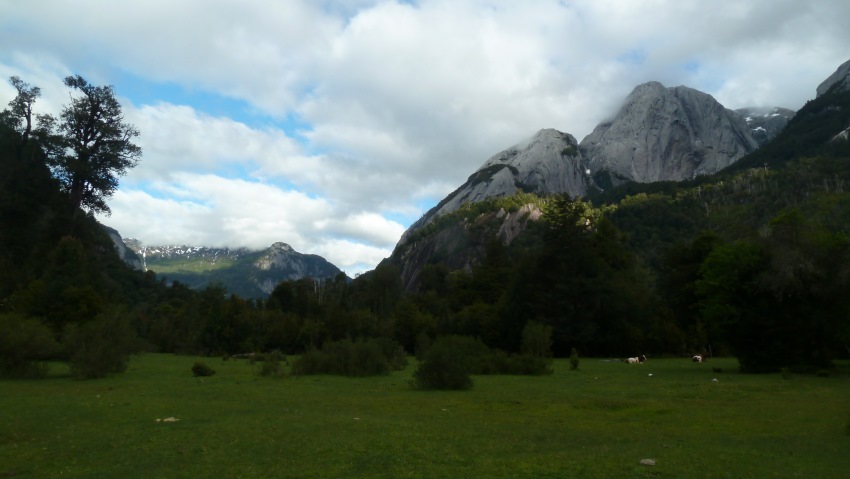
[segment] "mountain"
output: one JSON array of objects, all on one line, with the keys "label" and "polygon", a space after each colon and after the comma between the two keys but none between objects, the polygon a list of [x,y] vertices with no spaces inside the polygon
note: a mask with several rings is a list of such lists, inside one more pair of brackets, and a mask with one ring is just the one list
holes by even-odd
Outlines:
[{"label": "mountain", "polygon": [[416,230],[395,248],[391,257],[382,264],[389,263],[398,266],[401,276],[402,286],[405,291],[417,291],[424,268],[429,264],[438,262],[453,270],[470,270],[485,254],[488,243],[494,239],[505,245],[510,245],[528,226],[530,222],[536,221],[542,216],[542,211],[537,203],[521,201],[508,206],[497,199],[490,198],[473,204],[480,206],[480,209],[465,207],[444,215],[427,226]]},{"label": "mountain", "polygon": [[751,130],[751,134],[760,147],[778,135],[785,127],[795,113],[793,110],[779,107],[746,107],[748,108],[736,109],[735,112],[742,117]]},{"label": "mountain", "polygon": [[317,255],[299,253],[286,243],[278,242],[263,250],[255,251],[244,248],[216,248],[193,246],[145,246],[137,239],[126,239],[124,244],[141,258],[143,268],[171,281],[179,281],[194,289],[200,289],[218,282],[230,292],[245,297],[259,298],[268,296],[281,281],[309,278],[321,279],[333,278],[342,273],[340,269]]},{"label": "mountain", "polygon": [[[415,290],[421,272],[427,264],[442,263],[452,269],[468,269],[482,258],[488,241],[498,237],[504,245],[510,243],[534,220],[540,217],[543,200],[533,195],[565,194],[580,198],[626,183],[676,182],[714,174],[734,164],[735,168],[771,166],[803,153],[811,144],[823,145],[833,138],[837,142],[846,136],[849,127],[843,97],[834,95],[811,101],[799,112],[777,107],[750,107],[734,111],[726,108],[709,95],[684,86],[667,88],[657,81],[636,86],[613,119],[600,124],[578,144],[572,135],[551,129],[540,130],[531,139],[492,156],[461,185],[410,227],[402,236],[388,262],[400,268],[404,289]],[[849,61],[818,88],[819,93],[824,86],[837,95],[848,81]],[[498,235],[509,221],[515,231],[509,241]],[[508,211],[523,212],[511,217]],[[519,192],[535,194],[514,196]]]},{"label": "mountain", "polygon": [[[541,129],[530,139],[491,156],[458,188],[411,226],[402,236],[390,260],[401,266],[404,285],[414,287],[423,260],[439,251],[443,261],[456,266],[469,266],[486,243],[483,237],[468,234],[469,227],[479,221],[466,215],[455,216],[456,224],[446,219],[439,223],[446,229],[422,242],[426,232],[436,231],[432,223],[459,210],[465,205],[493,199],[510,197],[520,192],[536,195],[567,194],[573,197],[586,197],[588,192],[609,188],[628,181],[642,182],[690,179],[697,175],[712,173],[727,166],[760,146],[750,131],[757,129],[773,136],[782,128],[791,110],[765,110],[757,125],[753,116],[751,127],[740,114],[725,108],[709,95],[686,87],[666,88],[657,81],[637,86],[613,120],[598,125],[591,134],[578,143],[573,135],[553,129]],[[497,231],[501,228],[495,218],[485,215],[491,223],[487,230]],[[476,244],[470,253],[462,251],[461,244]],[[530,204],[526,206],[539,212],[538,206]],[[493,213],[505,208],[499,205]],[[512,205],[516,209],[526,205]]]},{"label": "mountain", "polygon": [[[748,126],[738,114],[724,107],[708,94],[683,86],[668,88],[657,82],[650,82],[635,87],[613,120],[599,124],[579,145],[595,179],[610,175],[610,184],[616,185],[626,181],[647,182],[691,179],[699,175],[712,174],[730,165],[743,156],[757,149],[759,145],[752,135]],[[608,186],[608,181],[599,181],[602,187]]]},{"label": "mountain", "polygon": [[117,230],[104,225],[101,225],[115,246],[118,257],[134,269],[139,270],[143,270],[144,268],[142,260],[133,249],[127,247],[123,239]]},{"label": "mountain", "polygon": [[835,93],[850,91],[850,59],[848,61],[839,66],[837,70],[819,85],[816,90],[817,97],[824,95],[834,87],[835,87]]},{"label": "mountain", "polygon": [[540,195],[566,193],[572,196],[584,196],[588,188],[589,180],[576,140],[572,135],[553,129],[544,129],[539,131],[530,139],[496,154],[491,157],[458,188],[411,226],[401,239],[400,243],[406,242],[407,234],[423,226],[436,218],[455,211],[464,204],[478,202],[489,198],[508,197],[520,191]]}]

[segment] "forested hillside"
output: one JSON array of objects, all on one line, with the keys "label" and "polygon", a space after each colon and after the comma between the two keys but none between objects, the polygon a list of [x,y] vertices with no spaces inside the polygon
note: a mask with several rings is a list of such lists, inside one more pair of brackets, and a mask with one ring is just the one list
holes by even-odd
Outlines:
[{"label": "forested hillside", "polygon": [[[267,300],[246,300],[215,285],[197,293],[179,282],[169,285],[125,265],[91,212],[103,207],[117,184],[117,173],[132,166],[141,152],[117,143],[100,157],[73,147],[75,114],[86,114],[82,104],[72,102],[60,120],[32,113],[39,91],[17,79],[18,95],[1,114],[0,138],[0,375],[43,376],[46,359],[68,360],[79,377],[93,377],[122,371],[130,353],[141,350],[214,355],[274,351],[295,354],[371,338],[400,345],[409,353],[425,353],[437,338],[452,335],[476,338],[479,344],[508,353],[567,356],[574,350],[587,356],[678,355],[706,352],[737,355],[744,371],[759,372],[788,367],[803,371],[828,368],[832,359],[847,356],[850,343],[850,190],[850,148],[847,141],[829,140],[850,123],[850,94],[826,94],[806,105],[775,140],[725,172],[686,183],[627,184],[586,201],[560,196],[538,197],[523,193],[462,208],[419,231],[411,241],[424,241],[450,227],[483,255],[462,265],[446,263],[445,251],[435,251],[417,274],[417,291],[404,292],[400,263],[395,257],[350,282],[343,275],[320,281],[305,279],[280,283]],[[520,211],[543,213],[507,241],[497,234],[506,214]],[[74,76],[67,86],[109,104],[111,88],[97,89]],[[99,159],[107,165],[100,176],[85,178],[79,165]],[[127,124],[114,141],[132,142],[135,130]]]}]

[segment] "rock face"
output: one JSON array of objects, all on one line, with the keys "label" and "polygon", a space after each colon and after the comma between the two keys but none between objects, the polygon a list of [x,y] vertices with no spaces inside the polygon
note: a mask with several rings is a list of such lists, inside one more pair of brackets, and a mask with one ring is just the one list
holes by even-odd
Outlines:
[{"label": "rock face", "polygon": [[265,294],[270,294],[279,282],[286,280],[295,280],[303,278],[325,279],[334,277],[341,273],[340,269],[318,255],[298,253],[288,244],[281,242],[276,242],[268,249],[262,252],[261,256],[253,261],[253,267],[259,271],[254,281]]},{"label": "rock face", "polygon": [[587,191],[589,181],[576,140],[572,135],[553,129],[544,129],[539,131],[529,140],[509,148],[491,157],[456,190],[448,196],[419,220],[403,235],[399,244],[404,243],[410,232],[445,214],[455,211],[463,204],[477,202],[490,198],[505,197],[511,196],[520,191],[538,194],[549,194],[566,193],[572,196],[583,196]]},{"label": "rock face", "polygon": [[510,196],[519,190],[539,194],[567,193],[573,196],[585,195],[587,188],[587,178],[584,170],[576,139],[572,135],[553,129],[544,129],[539,131],[528,141],[511,147],[491,157],[459,188],[445,199],[436,212],[438,216],[455,210],[463,204],[480,201],[487,198]]},{"label": "rock face", "polygon": [[118,255],[124,262],[133,268],[139,270],[143,270],[143,263],[139,256],[130,248],[126,246],[123,239],[117,230],[106,226],[102,225],[103,229],[107,232],[115,247]]},{"label": "rock face", "polygon": [[848,127],[848,128],[839,133],[832,138],[831,141],[832,142],[846,141],[850,140],[850,127]]},{"label": "rock face", "polygon": [[583,155],[594,175],[603,170],[611,174],[613,185],[627,181],[648,182],[669,180],[676,181],[693,178],[698,175],[715,173],[758,148],[758,144],[751,134],[750,129],[739,115],[725,108],[708,94],[683,86],[668,88],[657,82],[649,82],[635,88],[613,120],[599,125],[580,144]]},{"label": "rock face", "polygon": [[452,270],[469,270],[484,256],[487,242],[494,238],[506,245],[510,244],[528,225],[532,221],[537,221],[543,213],[537,206],[528,204],[511,213],[503,209],[486,213],[473,218],[460,219],[432,234],[405,242],[400,242],[389,261],[399,266],[401,273],[402,284],[406,291],[416,291],[419,285],[421,272],[425,265],[429,264],[435,255],[439,255],[443,264]]},{"label": "rock face", "polygon": [[839,66],[837,70],[819,85],[816,90],[817,97],[819,97],[826,93],[834,86],[836,87],[836,92],[850,91],[850,59],[848,61]]},{"label": "rock face", "polygon": [[757,142],[760,147],[772,139],[781,132],[794,115],[794,111],[789,109],[777,107],[746,107],[748,108],[736,109],[735,112],[742,117],[751,130],[751,135]]}]

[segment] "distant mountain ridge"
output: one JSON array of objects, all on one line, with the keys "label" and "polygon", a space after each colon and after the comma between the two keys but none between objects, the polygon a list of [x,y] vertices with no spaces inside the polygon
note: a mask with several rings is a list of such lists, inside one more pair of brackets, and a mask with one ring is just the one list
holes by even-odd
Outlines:
[{"label": "distant mountain ridge", "polygon": [[244,297],[259,298],[268,296],[280,282],[309,278],[320,279],[333,278],[343,273],[340,269],[318,255],[299,253],[286,243],[276,242],[268,248],[258,251],[245,248],[218,248],[198,246],[145,246],[138,239],[127,238],[123,243],[140,258],[143,269],[153,271],[159,276],[171,281],[178,281],[198,290],[212,284],[221,284],[230,292]]},{"label": "distant mountain ridge", "polygon": [[789,109],[778,107],[748,107],[746,108],[736,109],[735,112],[740,115],[751,129],[751,134],[760,147],[777,136],[786,126],[796,112]]}]

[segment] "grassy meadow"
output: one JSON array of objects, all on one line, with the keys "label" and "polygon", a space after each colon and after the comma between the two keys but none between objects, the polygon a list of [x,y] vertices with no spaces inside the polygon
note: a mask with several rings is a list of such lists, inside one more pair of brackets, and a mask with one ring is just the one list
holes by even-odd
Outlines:
[{"label": "grassy meadow", "polygon": [[[475,376],[472,391],[415,391],[408,384],[414,365],[384,377],[350,378],[329,376],[268,378],[257,375],[259,365],[240,360],[148,354],[133,358],[127,373],[100,380],[76,381],[57,365],[47,380],[0,380],[0,478],[355,478],[757,478],[846,478],[850,470],[850,364],[844,361],[830,377],[739,374],[735,359],[716,359],[700,365],[685,359],[652,359],[640,366],[583,357],[578,371],[571,371],[567,360],[556,360],[554,375],[541,377]],[[213,377],[193,378],[190,368],[199,359],[217,371]],[[640,465],[642,459],[655,459],[655,466]],[[173,417],[177,422],[156,421]]]}]

